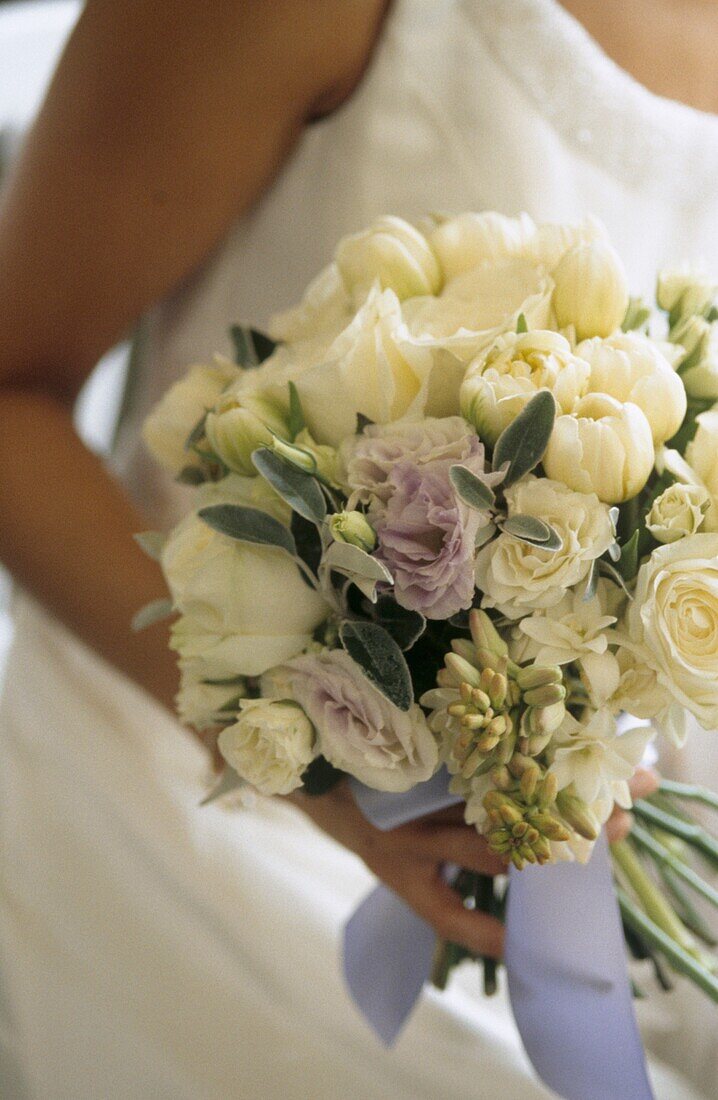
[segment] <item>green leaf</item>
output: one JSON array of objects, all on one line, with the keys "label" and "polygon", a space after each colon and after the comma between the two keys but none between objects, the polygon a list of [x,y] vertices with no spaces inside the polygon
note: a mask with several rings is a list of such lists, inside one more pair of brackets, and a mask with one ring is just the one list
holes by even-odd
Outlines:
[{"label": "green leaf", "polygon": [[288,384],[289,394],[289,404],[288,423],[291,439],[293,442],[299,433],[305,428],[305,420],[298,391],[294,382],[290,381]]},{"label": "green leaf", "polygon": [[495,505],[495,495],[490,487],[485,484],[480,478],[465,466],[458,464],[450,467],[449,476],[452,485],[458,497],[470,508],[480,511],[487,511]]},{"label": "green leaf", "polygon": [[319,754],[309,765],[301,777],[304,790],[308,795],[319,796],[328,792],[342,779],[345,773],[335,767]]},{"label": "green leaf", "polygon": [[389,596],[381,596],[377,601],[375,611],[377,620],[391,635],[402,650],[409,650],[423,633],[426,628],[426,619],[418,612],[401,607]]},{"label": "green leaf", "polygon": [[199,517],[213,529],[235,540],[253,544],[272,546],[282,549],[292,556],[296,556],[296,546],[291,533],[282,523],[263,511],[249,507],[230,504],[221,504],[205,507],[198,512]]},{"label": "green leaf", "polygon": [[252,462],[257,470],[293,510],[315,524],[321,524],[326,514],[326,504],[324,496],[316,480],[310,475],[267,447],[262,447],[252,453]]},{"label": "green leaf", "polygon": [[324,555],[322,563],[331,570],[349,578],[365,596],[373,602],[376,600],[376,583],[393,583],[393,577],[384,564],[362,549],[352,544],[337,541],[332,543]]},{"label": "green leaf", "polygon": [[167,540],[167,536],[165,533],[156,531],[145,531],[134,535],[133,537],[145,554],[153,560],[158,561],[161,559],[162,552]]},{"label": "green leaf", "polygon": [[247,369],[252,369],[257,367],[272,354],[276,347],[276,343],[264,334],[248,327],[237,325],[232,325],[229,331],[234,348],[235,360],[238,366]]},{"label": "green leaf", "polygon": [[556,402],[549,390],[540,390],[528,403],[521,412],[502,432],[495,446],[493,458],[493,469],[498,470],[508,461],[508,469],[502,485],[508,487],[536,467],[543,457],[552,432],[556,414]]},{"label": "green leaf", "polygon": [[528,327],[526,318],[524,313],[520,312],[517,321],[516,330],[516,334],[523,334],[528,332]]},{"label": "green leaf", "polygon": [[131,629],[135,632],[139,632],[172,615],[174,610],[173,605],[171,600],[167,598],[160,598],[147,604],[138,611],[134,616],[131,622]]},{"label": "green leaf", "polygon": [[389,633],[382,627],[375,623],[356,621],[345,621],[340,628],[340,640],[349,655],[362,670],[367,679],[392,703],[403,711],[408,711],[413,703],[413,691],[408,666],[401,650]]},{"label": "green leaf", "polygon": [[549,551],[559,551],[563,545],[563,540],[554,528],[537,517],[526,514],[516,514],[507,518],[502,525],[504,532],[541,549]]},{"label": "green leaf", "polygon": [[630,538],[620,549],[620,557],[616,563],[616,567],[622,578],[626,581],[632,580],[638,572],[639,562],[638,549],[640,534],[640,530],[635,530]]},{"label": "green leaf", "polygon": [[175,479],[178,483],[193,486],[198,486],[205,483],[208,479],[204,471],[198,466],[188,465],[182,469]]}]

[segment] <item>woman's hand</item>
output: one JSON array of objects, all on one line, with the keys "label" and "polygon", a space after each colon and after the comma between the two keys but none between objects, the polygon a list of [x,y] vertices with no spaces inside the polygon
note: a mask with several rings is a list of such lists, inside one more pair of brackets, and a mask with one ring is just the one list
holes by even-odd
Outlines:
[{"label": "woman's hand", "polygon": [[440,938],[462,945],[476,954],[500,957],[503,949],[503,927],[498,919],[465,908],[460,897],[442,878],[442,864],[454,863],[466,869],[492,875],[504,872],[506,868],[502,860],[490,851],[484,838],[479,836],[474,827],[464,824],[462,806],[451,807],[389,831],[381,831],[368,822],[355,803],[345,780],[325,795],[312,797],[298,791],[290,797],[319,827],[359,856],[376,876],[404,900],[433,927]]},{"label": "woman's hand", "polygon": [[[657,775],[652,769],[638,768],[629,783],[631,794],[634,801],[642,798],[654,792],[658,787],[659,780]],[[615,806],[613,812],[606,825],[606,832],[610,843],[624,839],[630,833],[633,820],[630,812]]]}]

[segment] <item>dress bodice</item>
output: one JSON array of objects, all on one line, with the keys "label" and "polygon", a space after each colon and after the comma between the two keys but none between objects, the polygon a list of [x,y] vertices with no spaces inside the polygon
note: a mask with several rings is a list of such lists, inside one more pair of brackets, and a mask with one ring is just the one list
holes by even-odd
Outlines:
[{"label": "dress bodice", "polygon": [[525,210],[538,220],[568,221],[592,212],[604,221],[627,265],[634,290],[650,293],[657,267],[686,260],[710,262],[718,250],[718,202],[713,198],[718,170],[718,118],[652,94],[612,62],[582,27],[554,0],[395,0],[365,78],[348,102],[328,118],[308,128],[269,190],[249,214],[240,218],[201,269],[147,317],[132,394],[118,439],[116,459],[119,472],[145,509],[166,524],[182,505],[185,490],[173,485],[143,452],[138,428],[150,406],[188,364],[228,350],[228,325],[241,320],[262,328],[270,314],[291,304],[330,256],[339,237],[366,224],[382,212],[411,218],[434,210],[495,209],[510,215]]}]

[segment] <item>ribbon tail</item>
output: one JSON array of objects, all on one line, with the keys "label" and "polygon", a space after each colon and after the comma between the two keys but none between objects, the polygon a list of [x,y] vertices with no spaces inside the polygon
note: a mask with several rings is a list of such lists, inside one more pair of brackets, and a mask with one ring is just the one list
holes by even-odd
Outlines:
[{"label": "ribbon tail", "polygon": [[506,933],[506,968],[513,1012],[528,1056],[541,1079],[565,1100],[653,1100],[627,976],[624,938],[613,884],[606,838],[601,836],[587,865],[567,863],[528,868],[511,874]]}]

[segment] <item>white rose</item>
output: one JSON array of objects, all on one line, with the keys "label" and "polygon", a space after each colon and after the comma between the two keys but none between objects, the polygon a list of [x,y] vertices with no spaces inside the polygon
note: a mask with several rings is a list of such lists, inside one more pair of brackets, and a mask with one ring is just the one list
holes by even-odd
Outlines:
[{"label": "white rose", "polygon": [[299,706],[291,701],[260,698],[240,701],[241,710],[237,721],[219,734],[218,746],[225,760],[240,776],[264,795],[286,795],[300,786],[304,772],[314,757],[315,734],[312,724]]},{"label": "white rose", "polygon": [[631,641],[643,649],[648,663],[655,671],[659,682],[680,705],[688,709],[706,729],[718,728],[718,534],[699,533],[657,549],[639,570],[633,601],[628,609],[626,620]]},{"label": "white rose", "polygon": [[254,476],[256,471],[251,460],[252,452],[260,446],[272,444],[273,434],[285,437],[289,431],[286,418],[281,408],[267,398],[244,388],[233,387],[221,396],[214,411],[208,414],[205,429],[207,438],[213,451],[231,471],[248,476]]},{"label": "white rose", "polygon": [[677,482],[666,489],[656,498],[646,518],[646,527],[658,542],[667,544],[696,533],[702,525],[706,513],[710,505],[710,495],[705,487]]},{"label": "white rose", "polygon": [[429,240],[440,261],[447,278],[452,278],[487,262],[491,263],[523,253],[536,232],[536,225],[525,212],[515,219],[493,212],[465,212],[440,224],[430,236]]},{"label": "white rose", "polygon": [[503,430],[521,411],[530,399],[541,389],[549,389],[554,396],[561,412],[570,414],[580,396],[586,393],[590,367],[578,354],[574,354],[568,341],[558,333],[546,329],[519,334],[510,332],[502,336],[486,351],[482,353],[469,365],[461,389],[461,412],[476,428],[480,438],[493,445]]},{"label": "white rose", "polygon": [[629,402],[624,404],[605,394],[589,394],[578,401],[572,415],[564,415],[557,418],[543,461],[544,469],[549,477],[563,482],[578,492],[594,492],[604,502],[619,503],[635,497],[645,485],[653,468],[655,455],[651,428],[644,414],[638,406]]},{"label": "white rose", "polygon": [[561,328],[573,326],[579,340],[595,336],[608,336],[620,326],[628,306],[628,286],[625,270],[619,257],[607,241],[595,240],[590,243],[578,245],[566,252],[553,272],[554,283],[553,306],[558,324]]},{"label": "white rose", "polygon": [[145,420],[142,431],[144,442],[156,460],[172,474],[177,475],[184,467],[198,464],[199,460],[193,452],[187,450],[185,445],[190,434],[204,414],[214,406],[223,391],[241,373],[234,365],[218,357],[214,365],[195,365],[185,375],[169,389]]},{"label": "white rose", "polygon": [[[329,609],[321,597],[303,581],[295,563],[286,553],[276,548],[238,542],[213,530],[193,511],[171,533],[162,552],[162,566],[176,609],[182,615],[171,629],[172,645],[184,660],[192,661],[199,678],[222,679],[239,675],[257,675],[273,665],[302,651],[311,642],[313,630],[326,618]],[[212,487],[211,492],[198,492],[198,509],[210,503],[231,503],[262,507],[262,501],[251,495],[254,480],[231,477]],[[269,502],[268,508],[281,515],[284,505]]]},{"label": "white rose", "polygon": [[591,365],[588,392],[608,394],[623,403],[630,402],[638,406],[644,413],[651,427],[654,444],[658,446],[674,435],[683,421],[687,407],[687,399],[683,382],[655,342],[643,335],[633,332],[616,334],[605,339],[595,338],[582,342],[575,351]]},{"label": "white rose", "polygon": [[595,495],[574,492],[562,484],[545,478],[528,476],[506,491],[509,515],[524,514],[536,516],[552,526],[562,539],[562,548],[554,552],[538,549],[504,532],[480,550],[476,560],[476,584],[484,594],[482,606],[498,608],[507,618],[518,619],[534,610],[553,607],[561,601],[566,590],[585,579],[595,559],[601,556],[613,542],[614,532],[608,508]]},{"label": "white rose", "polygon": [[392,289],[400,300],[414,296],[436,294],[441,287],[442,275],[437,258],[425,236],[412,225],[399,217],[386,216],[378,219],[367,229],[343,238],[336,251],[335,260],[346,291],[357,303],[365,298],[370,288],[376,283],[383,289]]},{"label": "white rose", "polygon": [[699,481],[707,490],[710,495],[710,505],[704,521],[704,531],[718,531],[718,405],[696,417],[698,428],[695,436],[686,449],[685,459]]}]

